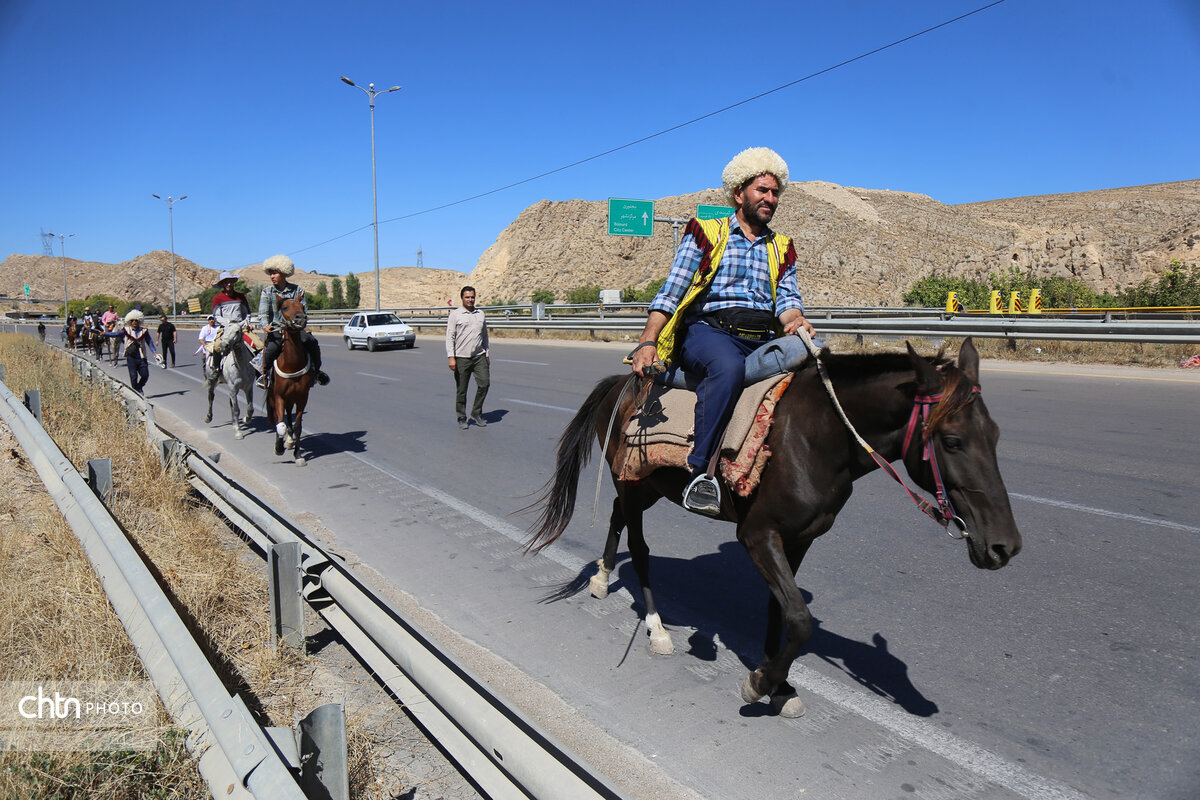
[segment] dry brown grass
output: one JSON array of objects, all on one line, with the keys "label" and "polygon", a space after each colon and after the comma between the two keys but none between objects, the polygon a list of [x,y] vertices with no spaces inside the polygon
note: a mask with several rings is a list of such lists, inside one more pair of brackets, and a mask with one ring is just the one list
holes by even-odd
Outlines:
[{"label": "dry brown grass", "polygon": [[[0,363],[7,366],[7,385],[18,397],[27,388],[41,391],[43,425],[78,469],[94,458],[112,458],[114,488],[109,509],[148,558],[230,689],[242,693],[265,725],[287,726],[325,701],[311,686],[313,667],[308,656],[285,647],[270,647],[266,577],[260,563],[245,558],[245,549],[231,539],[223,521],[198,502],[181,473],[164,470],[141,428],[131,426],[120,403],[98,385],[88,385],[69,369],[69,361],[24,337],[0,334]],[[0,569],[6,577],[0,584],[0,680],[147,680],[141,664],[78,543],[9,432],[0,429],[0,485],[15,487],[0,498]],[[164,728],[161,752],[137,756],[131,767],[128,753],[83,752],[58,754],[10,753],[0,758],[0,797],[204,797],[208,794],[178,736]],[[352,783],[362,792],[374,779],[364,734],[351,727]]]}]

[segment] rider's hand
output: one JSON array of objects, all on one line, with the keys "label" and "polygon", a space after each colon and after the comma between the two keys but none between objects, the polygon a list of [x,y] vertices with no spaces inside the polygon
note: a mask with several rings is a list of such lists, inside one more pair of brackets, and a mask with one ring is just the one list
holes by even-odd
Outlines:
[{"label": "rider's hand", "polygon": [[655,346],[646,346],[639,349],[635,352],[632,358],[632,371],[639,376],[649,374],[649,368],[655,360],[657,356],[657,351]]},{"label": "rider's hand", "polygon": [[796,316],[784,323],[783,329],[786,336],[794,333],[802,327],[811,337],[816,333],[812,325],[803,315],[798,313]]}]

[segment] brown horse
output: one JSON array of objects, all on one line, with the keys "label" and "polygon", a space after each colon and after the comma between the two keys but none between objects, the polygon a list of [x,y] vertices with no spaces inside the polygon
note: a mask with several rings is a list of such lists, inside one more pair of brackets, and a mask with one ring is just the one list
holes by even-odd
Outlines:
[{"label": "brown horse", "polygon": [[[950,515],[961,521],[969,558],[976,567],[993,570],[1004,566],[1022,547],[996,457],[997,428],[978,393],[978,353],[969,338],[960,347],[957,365],[939,356],[929,361],[909,349],[908,354],[821,356],[849,422],[885,462],[901,459],[911,479],[924,489],[944,495]],[[773,454],[754,493],[744,498],[722,491],[723,519],[737,523],[737,536],[770,588],[764,653],[760,666],[743,681],[742,698],[749,704],[767,696],[782,716],[800,716],[805,707],[786,679],[791,666],[812,633],[812,617],[794,577],[813,540],[830,529],[851,494],[853,481],[877,468],[876,460],[858,443],[838,415],[811,362],[793,380],[776,405],[774,423],[766,442]],[[574,511],[578,479],[590,456],[593,436],[599,439],[610,466],[618,449],[622,423],[631,416],[637,391],[623,391],[634,375],[604,378],[593,390],[559,440],[555,473],[537,504],[542,510],[527,547],[536,551],[552,543],[565,530]],[[616,490],[607,545],[592,581],[593,594],[605,595],[622,528],[629,528],[629,553],[641,586],[653,651],[671,653],[670,635],[661,625],[651,593],[649,554],[643,531],[642,513],[662,496],[678,504],[689,477],[684,469],[663,467],[638,483],[615,480]],[[908,446],[912,420],[921,421],[921,407],[931,411]],[[926,450],[935,456],[933,463],[924,459]]]},{"label": "brown horse", "polygon": [[70,348],[73,351],[77,349],[77,341],[79,334],[79,327],[75,320],[68,321],[66,329],[67,333],[67,341]]},{"label": "brown horse", "polygon": [[303,304],[296,300],[284,300],[281,304],[278,325],[283,330],[283,347],[274,364],[274,375],[266,403],[269,422],[276,428],[275,455],[282,455],[286,449],[291,448],[296,465],[306,465],[306,459],[301,456],[299,446],[302,430],[302,419],[308,396],[315,379],[314,370],[300,336],[308,321]]}]

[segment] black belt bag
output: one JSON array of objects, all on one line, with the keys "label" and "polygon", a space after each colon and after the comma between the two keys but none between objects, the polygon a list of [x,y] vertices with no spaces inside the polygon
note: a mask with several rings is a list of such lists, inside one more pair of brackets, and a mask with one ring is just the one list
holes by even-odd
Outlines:
[{"label": "black belt bag", "polygon": [[756,341],[767,341],[774,338],[773,324],[775,316],[769,311],[735,307],[716,310],[703,316],[706,322],[739,338]]}]

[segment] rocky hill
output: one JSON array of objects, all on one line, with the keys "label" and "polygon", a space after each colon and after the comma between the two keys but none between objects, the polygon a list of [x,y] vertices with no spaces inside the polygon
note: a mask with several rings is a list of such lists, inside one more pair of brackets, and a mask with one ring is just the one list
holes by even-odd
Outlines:
[{"label": "rocky hill", "polygon": [[[1200,259],[1200,180],[1073,194],[1008,199],[949,207],[921,194],[845,187],[818,181],[792,183],[784,195],[771,227],[794,237],[801,267],[800,284],[808,305],[900,305],[903,292],[917,279],[932,274],[979,277],[1014,266],[1037,274],[1079,278],[1098,291],[1128,286],[1167,269],[1172,257],[1193,265]],[[665,275],[674,250],[668,224],[659,223],[653,238],[607,236],[607,202],[543,201],[526,209],[483,255],[470,277],[482,297],[527,299],[534,289],[551,289],[561,297],[567,290],[587,283],[607,288],[639,287]],[[694,214],[697,204],[724,204],[720,190],[710,190],[656,201],[655,216],[681,218]]]},{"label": "rocky hill", "polygon": [[[1124,288],[1166,270],[1173,258],[1190,265],[1200,263],[1200,180],[1070,194],[1024,197],[953,206],[913,193],[844,187],[820,181],[791,183],[771,226],[794,237],[801,267],[800,284],[808,305],[900,305],[903,292],[917,279],[934,273],[981,278],[1012,266],[1043,276],[1056,275],[1081,279],[1096,290]],[[383,307],[446,306],[465,282],[477,286],[482,303],[509,300],[526,303],[534,289],[549,289],[562,298],[568,290],[590,283],[606,288],[641,287],[666,275],[674,248],[670,225],[659,223],[652,238],[607,236],[607,202],[544,200],[524,210],[483,254],[470,276],[453,270],[396,267],[381,269],[381,298]],[[100,293],[170,304],[170,253],[156,250],[117,265],[65,259],[70,297]],[[13,255],[0,264],[0,295],[20,296],[27,282],[36,297],[61,298],[63,268],[57,257]],[[724,204],[720,190],[709,190],[655,201],[657,217],[687,218],[699,204]],[[218,273],[176,255],[177,296],[182,299],[210,285]],[[363,307],[374,307],[375,275],[372,271],[358,273]],[[294,280],[310,292],[332,276],[298,270]],[[265,283],[259,265],[239,271],[252,283]]]}]

